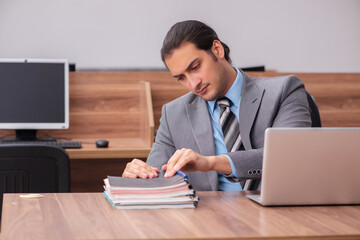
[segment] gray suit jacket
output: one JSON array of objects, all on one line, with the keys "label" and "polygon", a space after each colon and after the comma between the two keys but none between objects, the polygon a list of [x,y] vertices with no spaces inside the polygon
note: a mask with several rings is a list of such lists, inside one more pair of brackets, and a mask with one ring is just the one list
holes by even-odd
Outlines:
[{"label": "gray suit jacket", "polygon": [[[240,125],[240,132],[245,150],[228,153],[233,161],[240,178],[228,180],[242,182],[247,179],[260,179],[261,175],[265,129],[271,127],[311,127],[310,111],[304,86],[301,80],[294,76],[263,78],[252,78],[243,73],[244,79],[241,98],[239,119]],[[210,117],[206,101],[191,92],[163,106],[161,119],[155,142],[146,162],[150,165],[159,168],[166,163],[176,150],[183,148],[188,148],[206,156],[215,155],[214,141]],[[218,189],[218,177],[215,171],[208,172],[194,172],[188,173],[190,182],[195,190],[202,190],[206,191]]]}]

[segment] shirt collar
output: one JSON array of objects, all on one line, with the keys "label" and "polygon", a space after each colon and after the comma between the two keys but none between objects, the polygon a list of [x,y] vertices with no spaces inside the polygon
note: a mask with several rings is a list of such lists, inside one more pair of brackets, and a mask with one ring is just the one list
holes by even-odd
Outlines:
[{"label": "shirt collar", "polygon": [[[243,82],[243,76],[241,72],[235,67],[232,67],[237,71],[237,75],[235,80],[233,84],[226,94],[224,95],[238,108],[239,108],[241,97],[242,88]],[[212,113],[214,112],[215,106],[217,99],[211,101],[207,101],[207,102]]]}]

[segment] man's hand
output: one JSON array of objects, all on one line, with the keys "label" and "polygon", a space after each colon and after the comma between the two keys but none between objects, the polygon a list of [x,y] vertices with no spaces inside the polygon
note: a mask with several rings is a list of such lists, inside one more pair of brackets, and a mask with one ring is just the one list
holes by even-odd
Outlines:
[{"label": "man's hand", "polygon": [[138,178],[136,177],[143,178],[153,178],[158,176],[157,171],[158,173],[159,169],[150,166],[143,161],[138,159],[133,159],[131,162],[127,163],[126,167],[122,175],[122,177],[133,178]]},{"label": "man's hand", "polygon": [[174,175],[176,171],[181,170],[187,172],[196,171],[200,171],[205,172],[215,170],[227,174],[231,174],[231,167],[229,161],[226,156],[222,155],[214,156],[203,156],[192,150],[183,148],[182,150],[177,150],[169,160],[167,164],[162,166],[162,170],[166,170],[165,177],[170,177]]}]

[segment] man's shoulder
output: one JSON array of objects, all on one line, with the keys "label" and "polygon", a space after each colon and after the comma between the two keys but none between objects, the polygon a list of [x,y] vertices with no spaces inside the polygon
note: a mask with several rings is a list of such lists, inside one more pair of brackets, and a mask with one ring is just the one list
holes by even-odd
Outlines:
[{"label": "man's shoulder", "polygon": [[251,77],[247,76],[250,80],[250,81],[254,82],[258,84],[275,84],[273,83],[283,84],[287,82],[303,82],[295,75],[287,75],[283,76],[265,77]]},{"label": "man's shoulder", "polygon": [[259,89],[276,88],[298,87],[304,85],[302,81],[295,75],[287,75],[285,76],[265,77],[250,77],[248,76],[244,79],[246,79],[245,85],[249,87],[256,85]]},{"label": "man's shoulder", "polygon": [[198,98],[199,97],[195,94],[191,92],[189,92],[185,94],[167,103],[166,105],[171,106],[183,105],[185,103],[190,103],[194,101],[194,100]]}]

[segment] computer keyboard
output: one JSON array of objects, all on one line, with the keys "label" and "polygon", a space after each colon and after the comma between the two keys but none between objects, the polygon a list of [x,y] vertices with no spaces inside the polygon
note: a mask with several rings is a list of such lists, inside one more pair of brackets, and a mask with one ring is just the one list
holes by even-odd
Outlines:
[{"label": "computer keyboard", "polygon": [[0,144],[32,144],[45,145],[58,146],[64,148],[81,148],[81,142],[79,141],[10,141],[2,140],[1,142],[0,140]]}]

